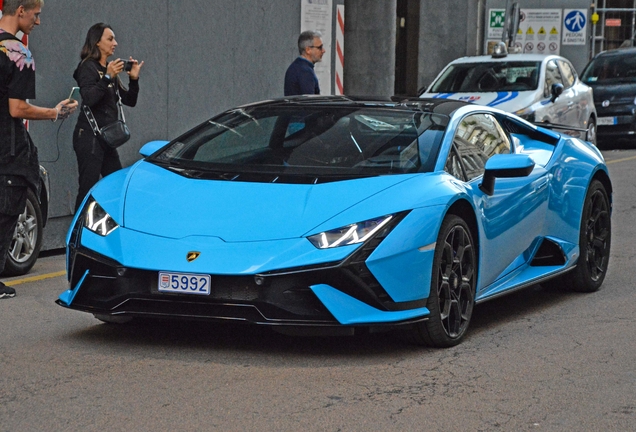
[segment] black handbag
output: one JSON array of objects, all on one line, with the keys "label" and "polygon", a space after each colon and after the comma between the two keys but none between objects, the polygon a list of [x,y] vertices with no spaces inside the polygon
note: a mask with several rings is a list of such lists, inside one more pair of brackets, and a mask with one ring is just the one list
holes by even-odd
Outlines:
[{"label": "black handbag", "polygon": [[127,142],[130,138],[130,132],[126,124],[120,96],[116,87],[116,92],[118,99],[118,120],[105,126],[100,129],[92,112],[89,106],[83,105],[83,110],[95,135],[99,138],[101,142],[111,149],[115,149]]}]

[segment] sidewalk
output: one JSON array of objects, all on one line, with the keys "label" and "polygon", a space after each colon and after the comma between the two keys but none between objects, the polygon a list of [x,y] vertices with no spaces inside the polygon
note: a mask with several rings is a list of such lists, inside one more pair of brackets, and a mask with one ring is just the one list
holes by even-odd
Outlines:
[{"label": "sidewalk", "polygon": [[66,270],[66,264],[65,249],[58,249],[60,250],[48,251],[39,257],[31,271],[25,275],[12,277],[0,277],[0,281],[10,286],[26,283],[32,280],[36,280],[45,279],[51,277],[58,277],[65,274]]}]

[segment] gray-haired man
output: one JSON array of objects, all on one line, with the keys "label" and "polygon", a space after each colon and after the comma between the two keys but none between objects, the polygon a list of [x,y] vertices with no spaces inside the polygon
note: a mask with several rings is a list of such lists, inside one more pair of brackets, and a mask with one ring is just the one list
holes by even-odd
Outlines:
[{"label": "gray-haired man", "polygon": [[288,96],[308,94],[320,94],[319,82],[314,70],[315,63],[321,61],[325,51],[320,32],[306,31],[301,33],[298,39],[298,47],[300,55],[288,68],[285,75],[284,90],[284,95]]}]

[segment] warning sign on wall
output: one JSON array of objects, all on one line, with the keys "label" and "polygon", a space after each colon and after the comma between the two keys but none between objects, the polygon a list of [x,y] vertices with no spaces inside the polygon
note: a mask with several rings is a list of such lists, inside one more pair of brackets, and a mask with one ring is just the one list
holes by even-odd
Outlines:
[{"label": "warning sign on wall", "polygon": [[549,54],[559,54],[560,50],[560,34],[559,30],[561,26],[562,13],[561,9],[521,9],[521,16],[518,36],[515,45],[521,48],[524,53]]},{"label": "warning sign on wall", "polygon": [[[515,41],[515,46],[523,53],[560,54],[562,19],[563,13],[561,9],[520,9],[521,16],[518,30]],[[489,25],[487,31],[488,36],[487,45],[487,49],[489,53],[496,42],[500,41],[503,34],[503,29],[505,18],[505,10],[501,9],[489,9]]]}]

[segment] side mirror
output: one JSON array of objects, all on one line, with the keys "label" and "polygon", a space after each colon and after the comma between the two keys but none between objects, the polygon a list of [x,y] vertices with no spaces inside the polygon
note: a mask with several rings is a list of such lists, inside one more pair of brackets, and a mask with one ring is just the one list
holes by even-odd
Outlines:
[{"label": "side mirror", "polygon": [[492,156],[486,163],[485,170],[482,182],[478,187],[487,195],[492,196],[494,192],[495,178],[503,178],[526,177],[531,173],[535,166],[535,162],[530,156],[522,154],[504,154]]},{"label": "side mirror", "polygon": [[428,84],[419,88],[417,92],[418,96],[420,96],[424,93],[425,93],[429,85]]},{"label": "side mirror", "polygon": [[551,98],[550,100],[553,104],[559,96],[563,93],[564,89],[564,85],[560,83],[556,83],[551,85]]},{"label": "side mirror", "polygon": [[151,141],[142,146],[139,152],[142,156],[147,157],[151,155],[164,146],[169,143],[169,141],[163,140],[154,140],[156,141]]}]

